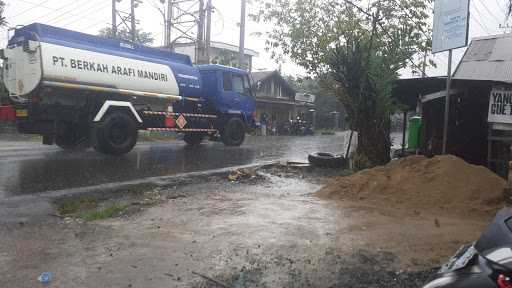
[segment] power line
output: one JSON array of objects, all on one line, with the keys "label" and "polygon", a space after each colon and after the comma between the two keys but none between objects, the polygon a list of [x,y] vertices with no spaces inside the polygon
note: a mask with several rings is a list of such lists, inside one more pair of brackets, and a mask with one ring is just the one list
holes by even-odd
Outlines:
[{"label": "power line", "polygon": [[500,21],[496,19],[498,18],[494,13],[493,14],[487,6],[484,1],[480,0],[480,2],[483,6],[486,11],[487,11],[490,16],[491,14],[492,19],[494,19],[498,25],[499,27]]},{"label": "power line", "polygon": [[[46,17],[49,15],[50,15],[67,7],[69,7],[69,4],[65,4],[65,5],[59,7],[55,9],[51,12],[45,14],[28,21],[25,23],[31,23],[36,22],[36,21]],[[76,0],[79,1],[81,0]]]},{"label": "power line", "polygon": [[[485,33],[490,34],[489,29],[478,20],[480,19],[476,17],[472,17],[470,18],[479,25]],[[480,12],[476,6],[474,5],[473,4],[474,11],[475,9],[475,14],[479,14],[477,15],[481,18],[482,16]]]},{"label": "power line", "polygon": [[72,6],[72,9],[67,10],[64,12],[44,22],[49,23],[58,19],[64,16],[65,17],[71,14],[71,12],[76,11],[79,6],[80,8],[81,3],[80,2],[84,0],[77,0],[74,2],[74,6],[71,5],[69,5],[70,7]]},{"label": "power line", "polygon": [[502,11],[505,16],[507,14],[506,10],[507,11],[506,7],[504,7],[500,4],[498,0],[495,0],[496,3],[498,8]]},{"label": "power line", "polygon": [[53,9],[45,6],[43,6],[43,5],[52,0],[46,0],[40,3],[35,3],[24,0],[17,0],[31,5],[34,5],[13,16],[7,17],[10,19],[16,18],[17,17],[35,8],[40,7],[52,10]]},{"label": "power line", "polygon": [[[86,12],[96,9],[98,11],[99,11],[111,5],[110,3],[106,3],[106,4],[100,7],[99,8],[94,5],[84,10],[80,11],[80,14]],[[79,21],[82,21],[83,19],[79,17],[74,17],[74,16],[78,14],[75,14],[69,18],[73,17],[73,18],[75,19],[71,21],[61,25],[62,26],[68,26],[75,23]],[[98,19],[97,18],[93,18],[95,19],[89,17],[88,19],[90,19],[94,21]],[[66,19],[62,19],[58,21],[56,22],[59,22]]]},{"label": "power line", "polygon": [[488,29],[487,24],[486,26],[484,21],[482,25],[482,21],[481,23],[479,19],[485,19],[485,17],[483,17],[481,12],[478,7],[474,4],[473,7],[476,15],[477,14],[478,14],[478,18],[476,17],[472,17],[480,26],[487,34],[491,34]]},{"label": "power line", "polygon": [[112,23],[108,23],[108,19],[110,19],[110,17],[109,17],[102,19],[102,20],[90,25],[85,27],[81,29],[79,29],[83,31],[89,29],[98,25],[104,22],[105,22],[106,25],[110,25]]},{"label": "power line", "polygon": [[[94,9],[100,10],[109,5],[109,4],[100,7],[100,8],[96,7],[97,2],[92,2],[88,3],[93,5],[92,6],[84,10],[77,11],[80,13],[70,13],[69,17],[66,17],[62,19],[60,19],[52,23],[53,24],[59,23],[59,22],[68,20],[72,18],[76,19],[72,21],[61,25],[59,26],[67,26],[78,21],[82,21],[85,17],[85,19],[89,19],[93,21],[97,20],[96,16],[95,18],[89,16],[85,16],[86,12],[90,11]],[[59,16],[45,22],[50,22],[57,19],[57,18],[61,18],[63,16]],[[43,6],[40,6],[43,8],[50,9],[54,9],[49,7]],[[79,18],[74,16],[81,14]],[[51,13],[49,13],[45,15],[51,15]]]},{"label": "power line", "polygon": [[[65,20],[73,18],[73,20],[64,24],[60,25],[63,26],[68,26],[78,21],[82,21],[84,17],[79,14],[83,14],[86,12],[93,10],[100,11],[108,6],[110,6],[110,3],[106,3],[105,5],[98,7],[97,8],[96,3],[92,3],[94,4],[90,7],[84,10],[79,11],[79,13],[73,14],[66,18],[59,20],[53,23],[58,23]],[[94,21],[98,20],[98,18],[86,17],[86,18]],[[78,14],[81,17],[74,17]]]}]

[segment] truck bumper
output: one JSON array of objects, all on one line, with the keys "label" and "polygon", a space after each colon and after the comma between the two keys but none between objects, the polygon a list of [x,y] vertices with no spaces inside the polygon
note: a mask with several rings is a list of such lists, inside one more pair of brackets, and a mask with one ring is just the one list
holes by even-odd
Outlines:
[{"label": "truck bumper", "polygon": [[56,120],[54,112],[51,106],[35,105],[29,104],[27,105],[18,105],[14,106],[16,122],[17,129],[19,133],[26,134],[33,134],[50,135],[55,134],[55,126]]}]

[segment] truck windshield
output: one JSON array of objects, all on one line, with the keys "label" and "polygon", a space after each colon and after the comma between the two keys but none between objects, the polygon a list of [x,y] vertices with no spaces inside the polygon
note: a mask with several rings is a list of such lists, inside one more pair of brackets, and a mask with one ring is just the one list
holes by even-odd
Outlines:
[{"label": "truck windshield", "polygon": [[250,88],[250,84],[249,80],[247,76],[238,74],[230,73],[224,73],[223,78],[224,91],[231,91],[244,95],[253,97]]}]

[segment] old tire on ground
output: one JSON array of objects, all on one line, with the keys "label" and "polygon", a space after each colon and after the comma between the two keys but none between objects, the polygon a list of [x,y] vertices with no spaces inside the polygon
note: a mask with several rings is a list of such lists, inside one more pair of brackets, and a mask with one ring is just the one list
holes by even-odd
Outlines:
[{"label": "old tire on ground", "polygon": [[312,165],[320,167],[331,168],[341,168],[345,166],[346,166],[346,160],[343,156],[330,153],[320,152],[316,152],[318,153],[313,153],[308,156],[308,160]]},{"label": "old tire on ground", "polygon": [[106,154],[115,155],[122,155],[131,151],[136,144],[138,135],[137,126],[135,120],[130,116],[122,112],[115,111],[106,115],[102,121],[95,124],[92,132],[93,140],[93,145],[96,151]]},{"label": "old tire on ground", "polygon": [[204,139],[206,135],[204,133],[200,133],[194,132],[192,133],[186,133],[183,138],[187,145],[192,146],[196,146],[200,144]]},{"label": "old tire on ground", "polygon": [[245,139],[245,135],[246,131],[244,122],[238,117],[234,117],[229,119],[221,133],[221,138],[223,143],[227,146],[239,146],[243,143]]},{"label": "old tire on ground", "polygon": [[76,125],[67,124],[56,134],[54,139],[57,146],[64,150],[80,150],[87,149],[90,145],[87,133],[81,133],[80,127]]}]

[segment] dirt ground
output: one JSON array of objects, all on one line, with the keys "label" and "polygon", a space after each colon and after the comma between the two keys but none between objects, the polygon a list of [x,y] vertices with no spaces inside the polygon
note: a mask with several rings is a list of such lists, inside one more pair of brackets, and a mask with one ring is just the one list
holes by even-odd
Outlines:
[{"label": "dirt ground", "polygon": [[[419,287],[429,278],[438,266],[454,253],[460,245],[475,240],[490,219],[472,218],[440,217],[419,212],[413,214],[377,206],[364,206],[357,202],[336,202],[320,199],[313,195],[328,179],[326,171],[268,166],[258,170],[257,176],[233,182],[227,181],[227,175],[191,180],[189,184],[167,187],[151,188],[152,195],[158,195],[155,201],[141,197],[131,201],[132,209],[118,217],[94,221],[49,216],[43,220],[4,224],[0,227],[0,287],[38,287],[37,276],[43,272],[52,272],[54,277],[49,287],[366,287]],[[145,201],[152,205],[140,205]]]}]

